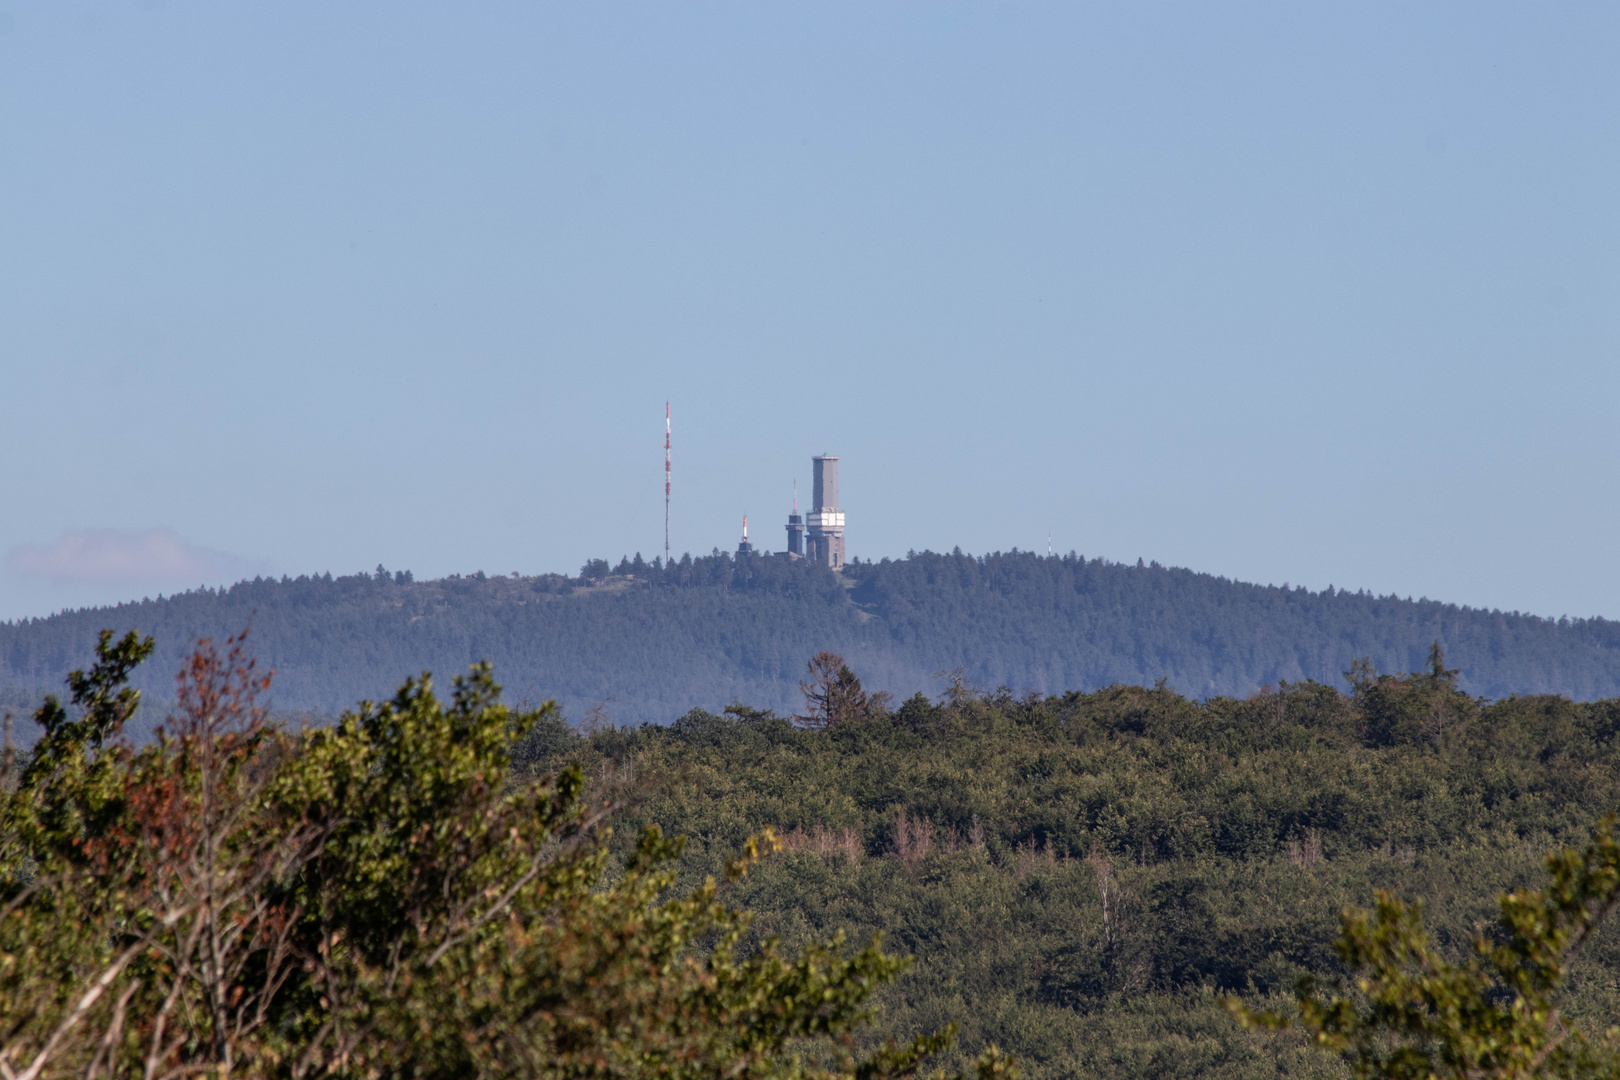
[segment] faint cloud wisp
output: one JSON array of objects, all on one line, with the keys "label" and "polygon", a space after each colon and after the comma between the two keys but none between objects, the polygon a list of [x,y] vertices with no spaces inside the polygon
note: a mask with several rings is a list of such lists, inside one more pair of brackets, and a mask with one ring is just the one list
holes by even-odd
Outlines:
[{"label": "faint cloud wisp", "polygon": [[168,528],[157,528],[133,533],[110,529],[86,529],[66,532],[47,545],[25,544],[12,548],[5,557],[9,570],[22,577],[61,583],[136,585],[191,585],[227,583],[265,572],[265,565],[232,554],[194,546]]}]

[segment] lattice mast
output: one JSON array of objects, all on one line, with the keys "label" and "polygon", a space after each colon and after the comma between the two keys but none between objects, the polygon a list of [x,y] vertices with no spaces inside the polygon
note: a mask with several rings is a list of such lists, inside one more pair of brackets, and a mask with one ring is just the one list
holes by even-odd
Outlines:
[{"label": "lattice mast", "polygon": [[793,497],[792,510],[787,522],[787,553],[792,556],[799,557],[804,556],[804,520],[798,511],[797,502],[797,482],[795,477],[793,483]]},{"label": "lattice mast", "polygon": [[665,475],[665,545],[664,560],[666,568],[670,562],[670,506],[671,474],[671,439],[670,406],[666,400],[666,420],[665,459],[664,465]]}]

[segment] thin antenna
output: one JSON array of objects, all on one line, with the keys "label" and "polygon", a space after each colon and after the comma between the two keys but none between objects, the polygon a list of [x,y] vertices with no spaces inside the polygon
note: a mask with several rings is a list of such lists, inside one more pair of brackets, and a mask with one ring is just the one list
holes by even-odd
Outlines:
[{"label": "thin antenna", "polygon": [[665,453],[665,500],[666,504],[665,527],[665,551],[664,560],[666,568],[670,562],[670,531],[669,526],[671,464],[671,444],[670,405],[666,400],[666,428]]},{"label": "thin antenna", "polygon": [[795,516],[798,514],[797,505],[797,484],[796,477],[793,478],[793,505],[792,512]]},{"label": "thin antenna", "polygon": [[748,519],[746,513],[743,518],[742,540],[746,544],[748,536]]},{"label": "thin antenna", "polygon": [[1047,547],[1048,550],[1047,553],[1049,557],[1053,554],[1052,547],[1051,535],[1049,531]]}]

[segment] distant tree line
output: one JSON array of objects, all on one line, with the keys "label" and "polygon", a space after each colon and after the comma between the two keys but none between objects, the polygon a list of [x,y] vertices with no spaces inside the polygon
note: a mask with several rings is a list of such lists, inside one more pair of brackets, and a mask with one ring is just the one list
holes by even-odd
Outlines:
[{"label": "distant tree line", "polygon": [[1620,624],[1606,619],[1558,619],[1356,592],[1252,585],[1182,569],[1015,551],[976,557],[957,551],[849,564],[841,574],[775,554],[738,557],[718,552],[669,562],[635,556],[590,560],[576,575],[498,576],[481,572],[425,582],[381,567],[370,573],[256,579],[227,587],[0,624],[0,690],[26,702],[59,685],[89,639],[103,627],[152,633],[160,643],[157,661],[133,677],[160,698],[172,692],[158,672],[175,669],[194,639],[226,636],[251,623],[260,658],[277,671],[275,707],[331,713],[413,672],[459,671],[478,659],[491,659],[519,700],[557,697],[576,720],[588,710],[615,722],[668,721],[696,705],[716,710],[736,700],[786,713],[799,707],[796,687],[805,658],[827,649],[845,656],[871,687],[905,696],[941,688],[940,672],[955,672],[965,686],[1048,693],[1160,682],[1192,697],[1243,695],[1267,685],[1311,679],[1341,687],[1357,656],[1381,671],[1417,669],[1437,638],[1462,671],[1459,687],[1477,697],[1558,692],[1579,701],[1620,695]]}]

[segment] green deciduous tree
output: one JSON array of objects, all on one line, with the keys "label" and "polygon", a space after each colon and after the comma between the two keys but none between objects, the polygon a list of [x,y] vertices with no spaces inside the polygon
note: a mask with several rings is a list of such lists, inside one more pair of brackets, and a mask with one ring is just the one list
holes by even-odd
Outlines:
[{"label": "green deciduous tree", "polygon": [[1379,674],[1367,658],[1358,658],[1344,675],[1353,688],[1355,702],[1364,719],[1366,741],[1373,746],[1430,744],[1444,746],[1448,732],[1455,734],[1459,726],[1472,721],[1478,712],[1478,703],[1457,689],[1458,670],[1445,668],[1445,656],[1441,643],[1435,639],[1428,652],[1430,670],[1403,675]]},{"label": "green deciduous tree", "polygon": [[[1421,906],[1380,891],[1373,910],[1347,910],[1336,950],[1355,976],[1350,984],[1302,977],[1297,994],[1297,1016],[1251,1010],[1234,1001],[1234,1010],[1245,1025],[1278,1028],[1296,1026],[1310,1034],[1321,1048],[1342,1054],[1358,1077],[1415,1080],[1435,1078],[1522,1080],[1541,1077],[1612,1077],[1620,1074],[1620,1049],[1614,1033],[1593,1033],[1572,1022],[1560,1009],[1560,995],[1570,963],[1620,898],[1620,845],[1613,836],[1614,818],[1606,818],[1583,850],[1566,849],[1547,856],[1547,887],[1504,893],[1495,935],[1477,937],[1470,957],[1458,963],[1443,956],[1424,929]],[[1443,658],[1435,659],[1435,678],[1444,678]]]},{"label": "green deciduous tree", "polygon": [[[47,731],[23,771],[0,796],[0,1072],[6,1079],[216,1076],[495,1077],[880,1077],[909,1075],[950,1039],[949,1031],[859,1056],[851,1050],[874,991],[905,966],[873,943],[851,952],[838,935],[786,956],[772,939],[744,949],[749,916],[723,903],[725,885],[712,878],[684,894],[670,891],[681,843],[648,826],[626,860],[611,856],[604,807],[586,805],[577,766],[535,782],[513,780],[511,751],[534,727],[555,722],[553,703],[525,713],[504,707],[487,664],[456,680],[450,702],[439,700],[428,677],[410,681],[386,704],[363,703],[332,727],[293,735],[268,727],[259,697],[269,684],[234,638],[222,651],[203,641],[181,675],[176,710],[158,741],[138,750],[117,737],[138,701],[123,683],[152,646],[133,634],[115,643],[103,636],[92,671],[70,679],[78,718],[52,700],[38,714]],[[725,875],[733,883],[779,845],[770,830],[750,839]],[[1009,1062],[995,1053],[980,1060],[981,1076],[1007,1076]]]}]

